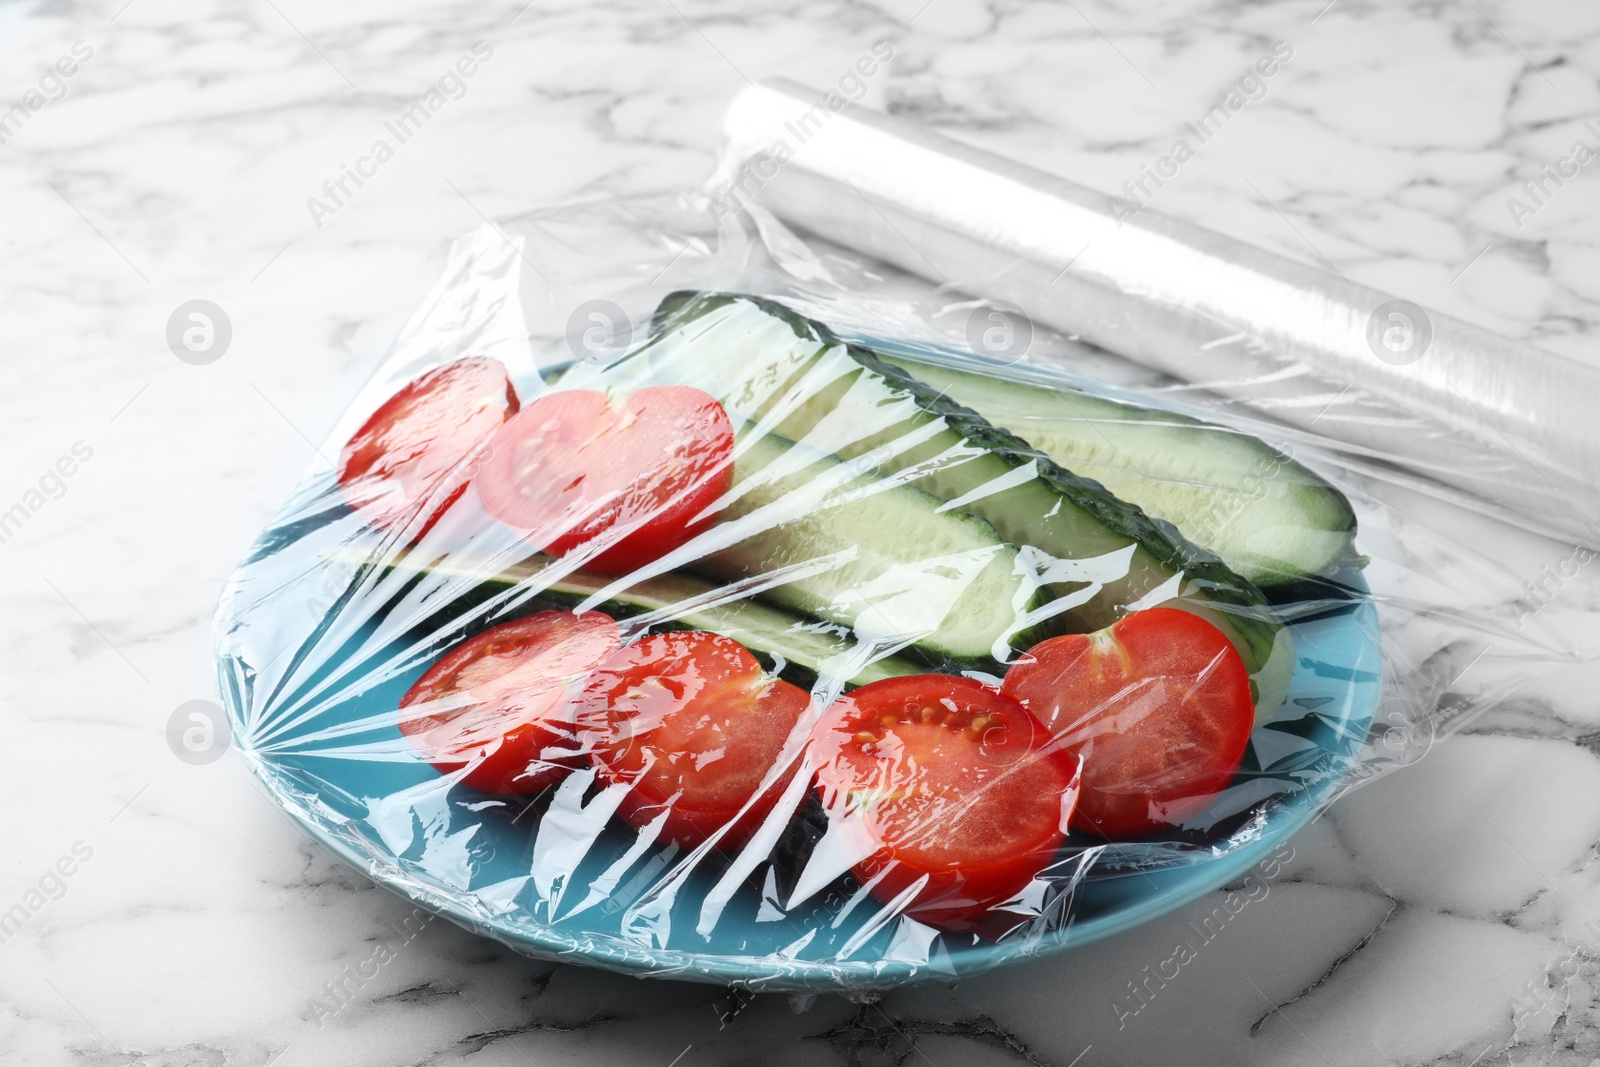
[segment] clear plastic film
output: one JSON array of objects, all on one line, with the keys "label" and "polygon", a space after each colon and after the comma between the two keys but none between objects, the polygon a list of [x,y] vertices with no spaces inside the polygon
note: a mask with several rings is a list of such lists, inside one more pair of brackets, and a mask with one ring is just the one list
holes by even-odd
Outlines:
[{"label": "clear plastic film", "polygon": [[1009,302],[1015,311],[1338,442],[1350,457],[1409,468],[1424,491],[1495,508],[1508,521],[1600,547],[1600,504],[1590,489],[1600,450],[1587,422],[1600,398],[1600,370],[1349,280],[1324,258],[1324,271],[1151,209],[1145,201],[1162,178],[1150,172],[1110,195],[939,135],[912,121],[861,108],[786,80],[774,79],[739,91],[725,114],[726,151],[716,188],[731,205],[753,202],[786,221],[952,289]]},{"label": "clear plastic film", "polygon": [[1261,417],[968,298],[698,193],[582,204],[523,216],[457,241],[442,276],[226,589],[218,616],[218,665],[238,749],[279,805],[333,851],[391,890],[521,952],[642,974],[783,990],[865,992],[913,980],[950,979],[1112,935],[1247,873],[1344,791],[1405,764],[1511,691],[1539,660],[1566,655],[1535,614],[1518,608],[1522,578],[1474,551],[1469,521],[1367,454]]}]

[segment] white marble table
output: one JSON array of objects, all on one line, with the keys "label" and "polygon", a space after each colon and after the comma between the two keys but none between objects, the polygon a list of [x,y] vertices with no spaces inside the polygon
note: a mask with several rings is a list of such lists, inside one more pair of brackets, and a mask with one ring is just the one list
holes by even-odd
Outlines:
[{"label": "white marble table", "polygon": [[[214,695],[209,619],[221,584],[438,269],[443,241],[491,216],[576,196],[696,185],[711,169],[721,106],[745,79],[781,74],[822,86],[880,37],[896,45],[867,100],[1102,188],[1115,189],[1275,39],[1292,43],[1293,62],[1157,199],[1158,207],[1582,359],[1600,359],[1600,200],[1587,167],[1518,225],[1506,203],[1520,181],[1565,154],[1600,110],[1600,7],[1582,0],[1394,5],[1321,0],[1145,5],[897,0],[804,6],[629,0],[608,3],[216,4],[203,0],[112,0],[107,4],[0,7],[0,113],[17,103],[0,154],[4,354],[14,385],[0,397],[5,462],[0,507],[25,510],[1,544],[5,831],[0,837],[0,1063],[113,1065],[698,1064],[1588,1064],[1600,1057],[1600,696],[1600,582],[1583,566],[1544,610],[1588,656],[1541,665],[1534,682],[1411,769],[1355,793],[1293,842],[1294,859],[1192,964],[1134,1013],[1127,995],[1209,901],[1108,943],[960,985],[899,990],[866,1007],[837,998],[732,1000],[726,992],[529,961],[437,921],[402,939],[406,904],[345,874],[273,809],[234,758],[194,767],[174,758],[163,731],[178,704]],[[492,50],[455,98],[332,210],[308,209],[405,106],[480,41]],[[224,357],[204,367],[178,361],[163,336],[172,309],[197,297],[225,308],[234,334]],[[1571,547],[1497,529],[1478,547],[1532,581]],[[347,989],[331,1019],[313,999]],[[367,965],[386,941],[395,959]]]}]

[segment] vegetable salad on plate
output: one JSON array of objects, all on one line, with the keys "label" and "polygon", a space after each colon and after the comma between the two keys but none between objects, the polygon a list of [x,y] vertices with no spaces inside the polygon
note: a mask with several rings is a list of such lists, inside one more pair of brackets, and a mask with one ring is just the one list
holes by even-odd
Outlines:
[{"label": "vegetable salad on plate", "polygon": [[416,376],[371,414],[339,456],[338,493],[372,536],[338,550],[341,561],[403,574],[457,577],[478,592],[432,610],[456,619],[390,712],[412,760],[467,794],[534,800],[574,789],[647,850],[721,854],[789,910],[825,890],[862,898],[937,930],[1001,938],[1072,850],[1156,838],[1203,842],[1240,807],[1222,803],[1259,729],[1283,708],[1298,657],[1291,623],[1348,596],[1358,556],[1351,505],[1333,485],[1255,438],[1167,411],[853,343],[770,298],[686,291],[663,301],[646,342],[612,364],[574,363],[525,396],[493,358],[463,357]]}]

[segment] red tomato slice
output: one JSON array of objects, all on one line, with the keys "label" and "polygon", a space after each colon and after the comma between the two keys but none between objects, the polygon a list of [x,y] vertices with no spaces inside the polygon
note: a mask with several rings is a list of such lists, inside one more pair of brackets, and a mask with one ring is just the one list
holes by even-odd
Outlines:
[{"label": "red tomato slice", "polygon": [[688,541],[712,521],[708,509],[731,487],[733,432],[727,413],[712,396],[688,386],[645,387],[620,397],[589,390],[560,390],[540,395],[495,435],[476,482],[487,511],[541,550],[561,556],[603,537],[606,546],[583,565],[589,570],[623,574],[655,560]]},{"label": "red tomato slice", "polygon": [[1064,837],[1075,791],[1076,762],[1050,743],[1048,732],[1024,707],[990,687],[964,677],[932,674],[882,680],[848,693],[826,711],[812,732],[809,751],[824,805],[831,819],[855,819],[880,850],[853,869],[876,900],[890,903],[925,877],[904,911],[919,920],[945,928],[962,929],[977,923],[991,908],[1012,898],[1051,862]]},{"label": "red tomato slice", "polygon": [[735,850],[749,841],[795,771],[791,768],[741,817],[739,812],[756,794],[811,698],[805,690],[767,675],[757,660],[739,643],[713,633],[692,631],[655,634],[619,650],[596,671],[579,715],[580,739],[603,783],[632,785],[618,812],[632,827],[643,828],[666,812],[661,836],[684,847],[696,847],[722,826],[733,823],[716,847]]},{"label": "red tomato slice", "polygon": [[1211,795],[1227,787],[1237,771],[1255,722],[1247,670],[1232,643],[1212,624],[1186,611],[1157,607],[1135,613],[1094,634],[1056,637],[1034,646],[1008,670],[1001,690],[1029,707],[1068,750],[1083,759],[1083,785],[1072,827],[1110,839],[1136,838],[1179,823],[1202,808]]},{"label": "red tomato slice", "polygon": [[617,624],[603,613],[549,611],[499,625],[458,645],[430,667],[401,699],[400,729],[424,758],[443,774],[471,767],[462,783],[485,792],[508,794],[536,793],[557,782],[582,761],[573,735],[577,701],[596,667],[620,646]]},{"label": "red tomato slice", "polygon": [[[374,412],[343,448],[337,479],[344,499],[370,523],[389,532],[399,532],[414,524],[419,507],[432,496],[431,510],[410,540],[418,541],[465,490],[468,479],[461,465],[518,407],[517,397],[503,366],[497,360],[476,357],[458,360],[427,372],[403,387]],[[460,483],[441,494],[435,492],[453,476]]]}]

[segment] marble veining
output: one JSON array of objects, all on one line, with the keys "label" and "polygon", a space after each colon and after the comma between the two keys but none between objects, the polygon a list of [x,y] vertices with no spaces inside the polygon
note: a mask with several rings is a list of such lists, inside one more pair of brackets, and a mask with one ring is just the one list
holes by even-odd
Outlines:
[{"label": "marble veining", "polygon": [[[1279,40],[1294,56],[1161,190],[1153,206],[1585,361],[1600,359],[1600,168],[1584,166],[1527,214],[1507,206],[1581,140],[1600,144],[1600,7],[1580,0],[1380,2],[1309,0],[1037,3],[1032,0],[824,0],[802,8],[677,0],[355,3],[116,0],[0,5],[0,121],[0,166],[6,450],[0,505],[23,504],[29,517],[0,543],[8,609],[0,623],[6,816],[0,886],[0,1063],[109,1065],[698,1064],[1037,1064],[1590,1064],[1600,1060],[1600,565],[1584,560],[1545,580],[1574,550],[1485,522],[1471,537],[1488,566],[1541,587],[1536,622],[1568,643],[1522,686],[1411,768],[1357,790],[1293,840],[1293,859],[1174,979],[1158,969],[1211,899],[1115,940],[962,984],[901,989],[870,1003],[733,993],[528,960],[414,910],[330,860],[275,811],[232,757],[198,767],[175,759],[165,734],[175,707],[214,694],[208,627],[219,587],[437,273],[446,240],[493,217],[563,200],[698,185],[712,172],[721,106],[744,81],[778,74],[824,86],[877,39],[893,41],[895,58],[868,86],[866,101],[1110,192],[1169,150],[1176,134]],[[334,206],[325,191],[464,55],[492,53],[437,112]],[[175,307],[213,300],[232,321],[230,348],[203,367],[175,360],[164,331]],[[46,477],[80,443],[93,454],[62,479]],[[1435,577],[1470,587],[1471,568]]]}]

